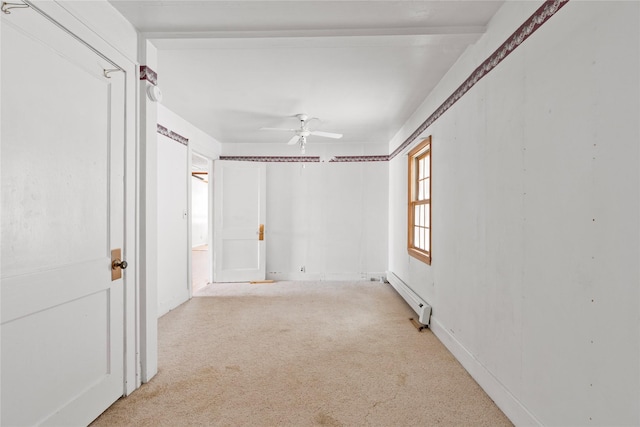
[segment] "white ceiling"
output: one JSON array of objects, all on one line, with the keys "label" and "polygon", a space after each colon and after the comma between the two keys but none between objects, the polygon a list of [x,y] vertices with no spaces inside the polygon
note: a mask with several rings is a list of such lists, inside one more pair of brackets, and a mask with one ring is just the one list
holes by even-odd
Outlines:
[{"label": "white ceiling", "polygon": [[299,1],[211,1],[109,0],[123,15],[158,48],[158,80],[165,106],[223,143],[287,142],[292,135],[285,133],[261,131],[261,127],[297,127],[296,113],[305,113],[322,120],[310,123],[312,129],[345,134],[340,140],[311,136],[308,143],[387,143],[395,134],[466,48],[477,40],[503,1],[315,1],[311,0]]}]

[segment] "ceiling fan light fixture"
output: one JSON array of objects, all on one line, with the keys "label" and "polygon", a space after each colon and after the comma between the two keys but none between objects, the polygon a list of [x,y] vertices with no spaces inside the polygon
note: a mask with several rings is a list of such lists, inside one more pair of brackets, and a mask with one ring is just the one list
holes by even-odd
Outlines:
[{"label": "ceiling fan light fixture", "polygon": [[344,135],[336,133],[312,130],[309,130],[307,126],[310,120],[321,120],[315,117],[311,118],[306,114],[301,113],[294,116],[300,120],[300,129],[294,129],[276,128],[264,127],[260,130],[290,131],[292,131],[296,134],[288,141],[288,145],[299,143],[301,148],[302,153],[304,153],[304,148],[306,144],[306,138],[311,135],[329,138],[338,139]]}]

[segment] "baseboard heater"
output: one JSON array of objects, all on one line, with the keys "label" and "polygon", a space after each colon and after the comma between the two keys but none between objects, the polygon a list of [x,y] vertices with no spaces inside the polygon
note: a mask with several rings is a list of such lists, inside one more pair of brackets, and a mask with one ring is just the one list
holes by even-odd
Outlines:
[{"label": "baseboard heater", "polygon": [[386,274],[387,276],[387,280],[399,294],[417,314],[419,322],[424,325],[429,325],[431,310],[431,306],[428,304],[420,297],[403,281],[393,273],[388,271]]}]

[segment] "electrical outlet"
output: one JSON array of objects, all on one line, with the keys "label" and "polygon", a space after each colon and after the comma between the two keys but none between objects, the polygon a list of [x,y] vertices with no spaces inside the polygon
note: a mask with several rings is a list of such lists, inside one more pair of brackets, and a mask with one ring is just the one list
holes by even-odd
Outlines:
[{"label": "electrical outlet", "polygon": [[304,272],[302,273],[306,272],[306,270],[305,266],[300,266],[300,272]]}]

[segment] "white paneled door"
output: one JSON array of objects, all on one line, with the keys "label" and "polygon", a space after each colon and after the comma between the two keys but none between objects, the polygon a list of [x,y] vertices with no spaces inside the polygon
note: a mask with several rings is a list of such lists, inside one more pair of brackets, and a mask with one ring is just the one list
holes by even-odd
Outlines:
[{"label": "white paneled door", "polygon": [[124,282],[122,278],[112,280],[111,250],[124,247],[124,202],[125,74],[121,71],[104,72],[116,68],[102,57],[31,8],[17,9],[2,17],[1,107],[2,111],[1,146],[1,374],[1,425],[86,425],[124,393]]},{"label": "white paneled door", "polygon": [[214,166],[214,282],[240,282],[264,280],[266,268],[265,257],[266,177],[266,165],[263,163],[216,160]]}]

